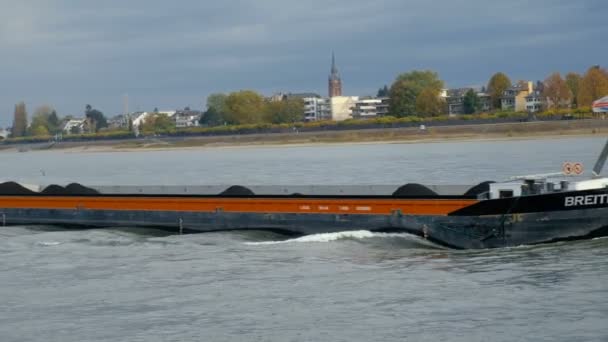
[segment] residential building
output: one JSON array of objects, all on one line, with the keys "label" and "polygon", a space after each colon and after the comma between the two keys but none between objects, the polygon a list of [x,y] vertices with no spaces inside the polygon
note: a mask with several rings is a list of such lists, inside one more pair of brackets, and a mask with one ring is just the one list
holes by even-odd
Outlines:
[{"label": "residential building", "polygon": [[3,128],[0,128],[0,138],[4,139],[8,138],[9,134],[9,131]]},{"label": "residential building", "polygon": [[529,94],[525,97],[526,103],[526,110],[530,113],[534,113],[539,112],[545,107],[546,103],[546,102],[542,95],[541,91],[537,90],[534,90]]},{"label": "residential building", "polygon": [[464,95],[472,88],[456,88],[454,89],[447,89],[442,91],[441,95],[445,100],[447,104],[448,114],[451,116],[463,114],[465,113],[464,108]]},{"label": "residential building", "polygon": [[276,102],[283,101],[287,96],[287,94],[280,92],[277,92],[266,99],[271,102]]},{"label": "residential building", "polygon": [[128,120],[127,116],[120,114],[122,115],[117,115],[107,120],[109,130],[110,129],[127,129],[128,127]]},{"label": "residential building", "polygon": [[342,96],[342,84],[341,79],[336,66],[334,54],[332,52],[332,62],[331,69],[328,81],[328,95],[331,99],[331,97]]},{"label": "residential building", "polygon": [[388,104],[389,98],[385,97],[380,98],[374,97],[364,97],[356,101],[354,106],[352,109],[352,117],[361,119],[370,118],[386,115],[388,114]]},{"label": "residential building", "polygon": [[526,97],[533,92],[533,82],[527,81],[520,81],[503,92],[503,96],[501,98],[501,109],[505,111],[514,111],[519,112],[526,111]]},{"label": "residential building", "polygon": [[190,127],[195,127],[200,125],[199,122],[203,114],[201,111],[192,110],[188,109],[183,109],[185,110],[180,110],[176,111],[173,115],[170,115],[173,119],[177,128]]},{"label": "residential building", "polygon": [[359,100],[359,96],[334,96],[329,99],[330,103],[331,113],[331,119],[335,121],[341,121],[346,120],[352,118],[353,110],[357,101]]},{"label": "residential building", "polygon": [[331,114],[329,102],[327,98],[322,98],[318,93],[305,92],[303,93],[277,93],[271,96],[268,100],[272,102],[283,101],[289,98],[298,98],[302,100],[304,104],[304,121],[310,121],[327,120],[331,119]]},{"label": "residential building", "polygon": [[315,94],[315,96],[302,97],[304,104],[304,121],[312,121],[327,120],[331,119],[331,112],[330,105],[328,99],[320,97],[320,96]]},{"label": "residential building", "polygon": [[133,123],[133,128],[137,128],[143,124],[146,119],[152,115],[159,114],[165,115],[171,118],[173,118],[173,117],[177,111],[173,110],[164,110],[166,111],[150,112],[134,112],[128,115],[128,118],[125,118],[127,126],[129,123],[128,119],[129,120],[130,118]]},{"label": "residential building", "polygon": [[66,122],[62,128],[62,132],[69,135],[70,134],[81,134],[85,132],[85,124],[86,120],[84,119],[71,119]]},{"label": "residential building", "polygon": [[463,88],[458,88],[452,89],[442,90],[441,95],[445,100],[447,104],[448,114],[451,116],[465,114],[464,104],[464,100],[466,95],[468,91],[472,90],[476,93],[478,100],[478,112],[486,112],[491,110],[491,100],[490,95],[484,92],[474,88],[468,87]]}]

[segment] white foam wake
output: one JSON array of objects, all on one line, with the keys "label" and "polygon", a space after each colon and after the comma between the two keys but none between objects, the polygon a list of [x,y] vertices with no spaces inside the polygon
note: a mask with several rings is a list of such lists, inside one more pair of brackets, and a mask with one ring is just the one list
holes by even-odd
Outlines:
[{"label": "white foam wake", "polygon": [[250,242],[246,242],[247,245],[270,245],[291,243],[295,243],[328,242],[345,239],[358,239],[381,238],[391,238],[395,237],[417,239],[419,239],[411,234],[403,233],[379,233],[362,230],[357,231],[347,231],[331,233],[324,233],[307,235],[297,238],[285,240],[277,241]]},{"label": "white foam wake", "polygon": [[55,241],[40,241],[36,243],[39,246],[43,246],[47,247],[52,246],[56,246],[61,244],[61,242]]}]

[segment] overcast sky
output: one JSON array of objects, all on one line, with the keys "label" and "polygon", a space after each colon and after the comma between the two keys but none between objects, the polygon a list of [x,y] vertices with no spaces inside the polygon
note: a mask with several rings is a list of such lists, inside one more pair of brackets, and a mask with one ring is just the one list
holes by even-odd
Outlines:
[{"label": "overcast sky", "polygon": [[331,52],[335,51],[345,95],[373,95],[380,86],[391,83],[398,73],[416,69],[436,70],[449,87],[485,84],[493,72],[504,71],[513,79],[543,79],[551,72],[583,71],[592,64],[608,64],[607,24],[608,0],[516,0],[500,1],[478,0],[392,0],[380,1],[336,0],[257,0],[211,1],[197,0],[108,0],[100,1],[36,0],[0,0],[0,126],[11,124],[15,102],[25,101],[30,114],[39,105],[47,104],[57,108],[60,115],[81,115],[87,103],[111,116],[122,112],[124,95],[128,94],[130,110],[174,109],[183,107],[202,108],[207,94],[251,88],[268,95],[278,91],[291,92],[311,91],[326,95]]}]

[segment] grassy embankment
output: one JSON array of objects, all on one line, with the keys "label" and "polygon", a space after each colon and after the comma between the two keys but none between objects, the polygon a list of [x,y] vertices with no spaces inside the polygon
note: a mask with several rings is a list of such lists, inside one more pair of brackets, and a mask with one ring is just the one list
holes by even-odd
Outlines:
[{"label": "grassy embankment", "polygon": [[608,133],[608,120],[573,120],[571,121],[552,121],[474,125],[440,126],[430,127],[425,130],[417,128],[395,128],[307,132],[216,136],[190,137],[178,140],[158,140],[124,141],[112,147],[116,149],[149,148],[178,148],[208,146],[282,145],[287,144],[344,143],[397,142],[405,142],[461,140],[498,139],[516,139],[558,136],[590,136]]}]

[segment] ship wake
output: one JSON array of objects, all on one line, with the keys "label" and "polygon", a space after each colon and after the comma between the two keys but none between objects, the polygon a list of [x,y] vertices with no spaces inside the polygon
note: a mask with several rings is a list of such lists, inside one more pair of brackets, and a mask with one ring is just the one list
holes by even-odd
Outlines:
[{"label": "ship wake", "polygon": [[365,230],[360,230],[358,231],[347,231],[328,233],[323,233],[307,235],[296,238],[281,240],[265,241],[249,242],[245,242],[246,245],[258,246],[287,244],[304,243],[324,243],[345,240],[365,241],[384,240],[401,240],[405,242],[410,242],[425,247],[441,248],[438,245],[412,234],[404,233],[391,233],[373,232]]}]

